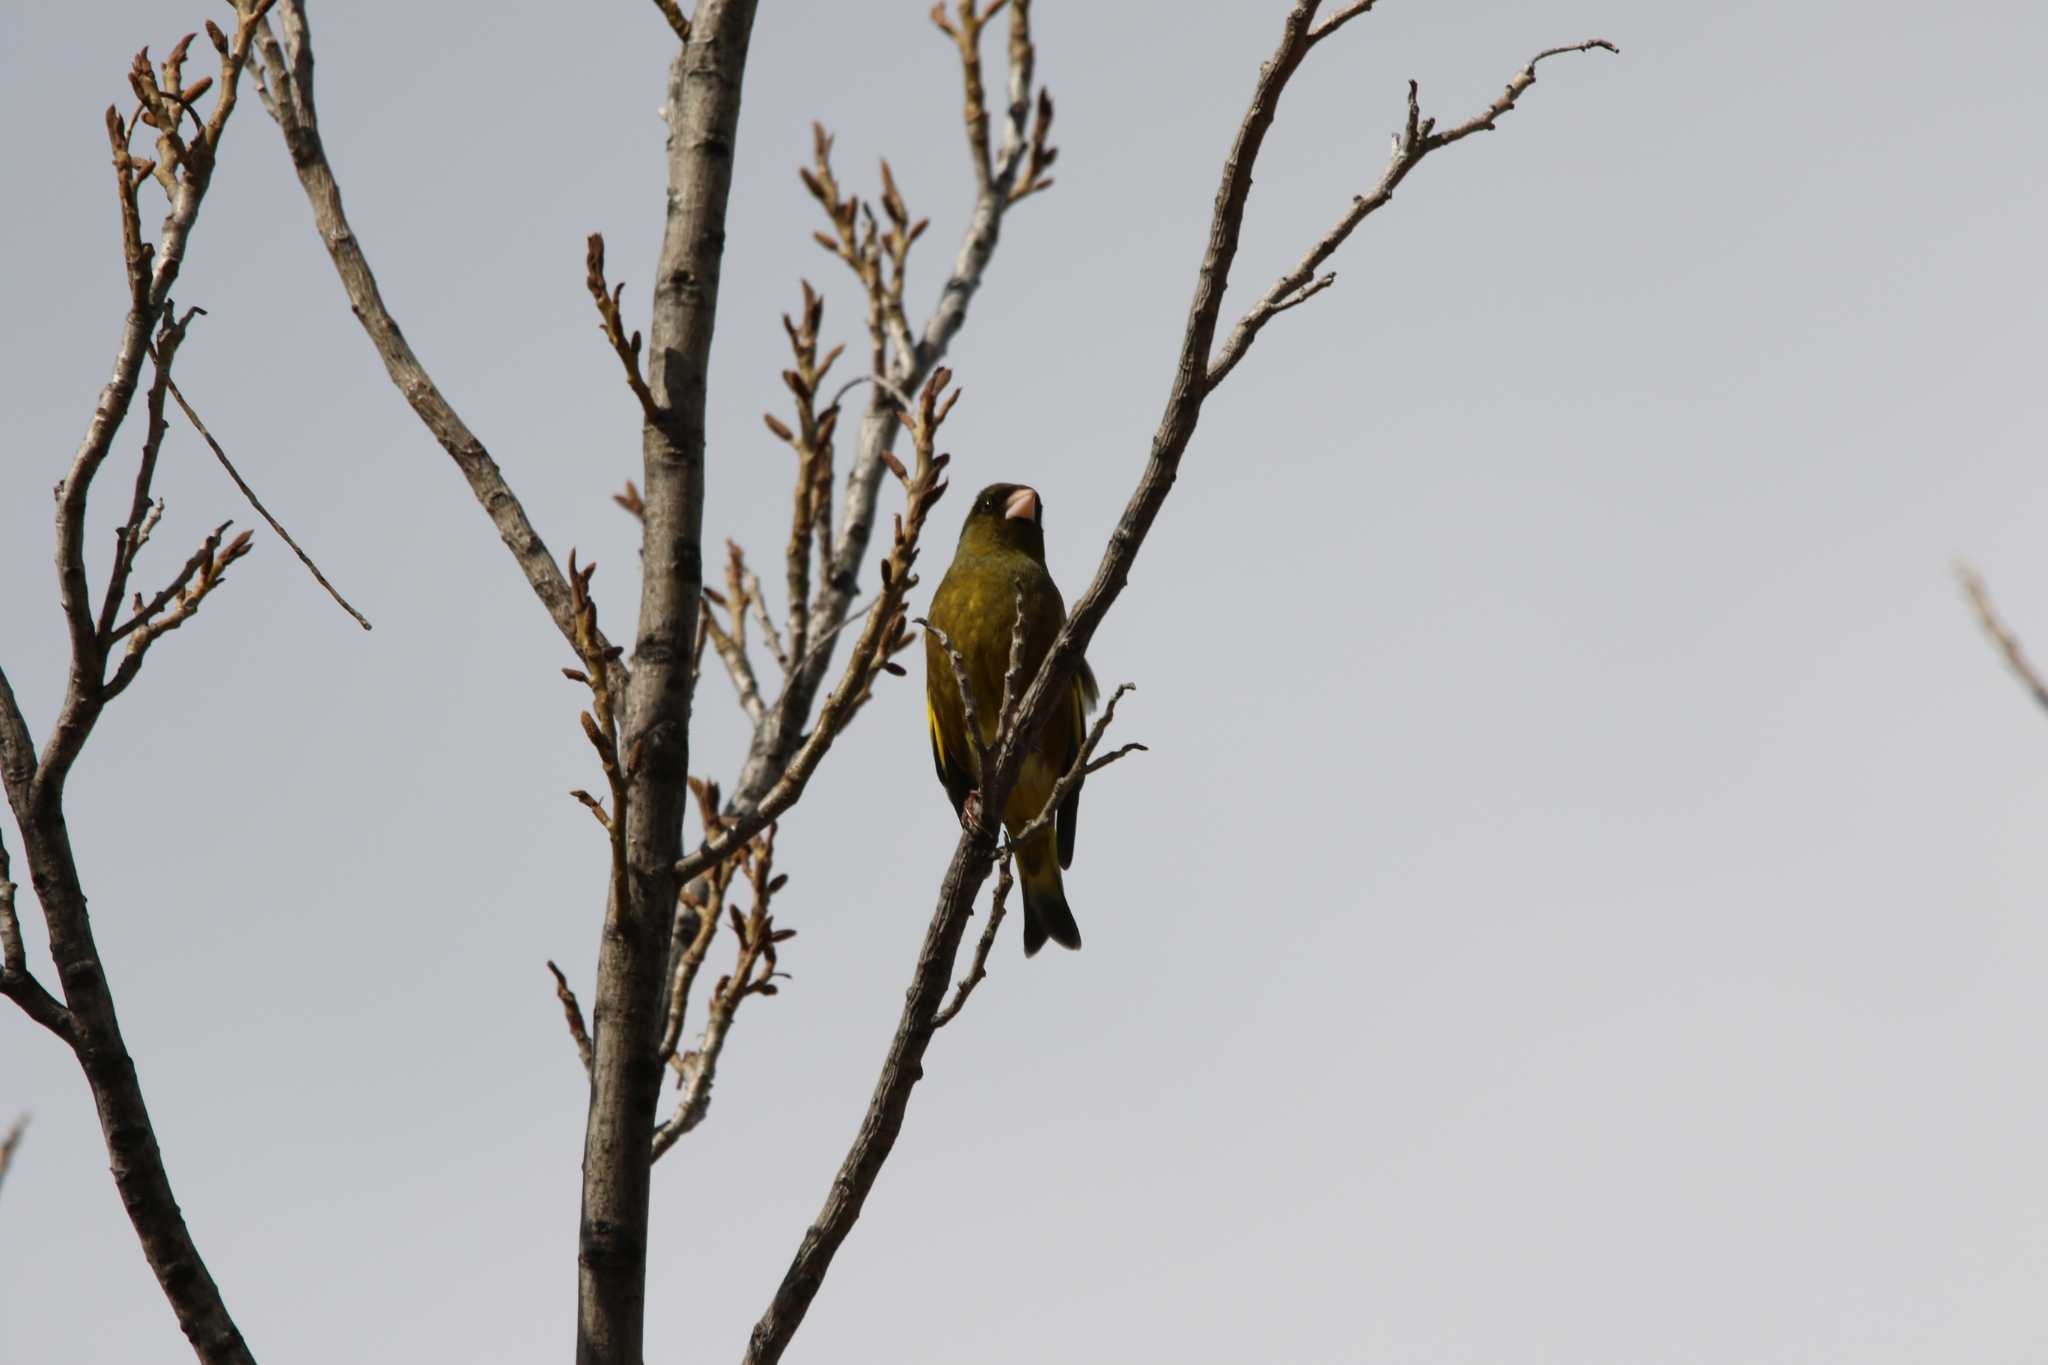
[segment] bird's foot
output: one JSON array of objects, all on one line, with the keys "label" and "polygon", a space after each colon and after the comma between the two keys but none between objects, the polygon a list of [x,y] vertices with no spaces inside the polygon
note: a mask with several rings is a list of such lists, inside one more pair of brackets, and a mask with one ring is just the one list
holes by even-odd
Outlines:
[{"label": "bird's foot", "polygon": [[960,813],[960,820],[963,830],[972,830],[979,821],[981,810],[981,798],[978,789],[969,792],[962,802]]}]

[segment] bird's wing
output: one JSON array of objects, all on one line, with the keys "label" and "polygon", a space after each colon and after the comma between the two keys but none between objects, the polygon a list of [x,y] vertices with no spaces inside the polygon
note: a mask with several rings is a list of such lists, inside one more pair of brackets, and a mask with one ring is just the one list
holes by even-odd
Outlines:
[{"label": "bird's wing", "polygon": [[949,743],[944,724],[928,690],[927,711],[932,750],[936,772],[958,814],[975,785],[973,777],[962,761],[964,754],[965,735],[956,731]]}]

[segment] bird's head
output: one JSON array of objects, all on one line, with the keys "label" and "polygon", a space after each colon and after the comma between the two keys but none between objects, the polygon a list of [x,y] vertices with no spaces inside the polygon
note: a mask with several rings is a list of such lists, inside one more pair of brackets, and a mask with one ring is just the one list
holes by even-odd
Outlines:
[{"label": "bird's head", "polygon": [[975,498],[962,527],[961,544],[984,550],[1007,549],[1023,551],[1040,562],[1044,561],[1043,504],[1037,492],[1028,486],[997,482],[986,487]]}]

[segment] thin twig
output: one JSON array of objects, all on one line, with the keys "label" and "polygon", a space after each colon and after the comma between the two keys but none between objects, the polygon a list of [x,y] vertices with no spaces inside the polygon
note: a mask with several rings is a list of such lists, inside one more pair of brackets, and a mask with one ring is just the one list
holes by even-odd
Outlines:
[{"label": "thin twig", "polygon": [[1015,594],[1008,658],[1004,677],[1000,707],[996,720],[998,733],[1011,722],[1016,700],[1020,692],[1024,674],[1027,620],[1023,593],[1020,587]]},{"label": "thin twig", "polygon": [[289,547],[329,596],[366,631],[372,628],[371,623],[344,599],[311,558],[261,501],[232,463],[220,444],[204,424],[166,370],[164,378],[170,394],[194,429],[200,434],[244,497]]},{"label": "thin twig", "polygon": [[893,403],[900,414],[909,414],[912,410],[911,402],[904,393],[886,378],[871,374],[856,377],[845,382],[835,391],[827,405],[828,411],[837,409],[847,394],[863,385],[872,385]]},{"label": "thin twig", "polygon": [[600,316],[602,331],[622,363],[630,389],[636,397],[646,421],[660,422],[661,414],[642,372],[641,362],[642,336],[637,330],[627,336],[621,315],[622,281],[615,289],[609,287],[604,273],[605,249],[602,234],[592,232],[587,239],[586,264],[586,283]]},{"label": "thin twig", "polygon": [[[771,899],[787,880],[773,871],[775,828],[772,824],[746,849],[745,870],[754,894],[750,913],[742,917],[735,906],[726,910],[738,942],[735,968],[718,982],[710,1000],[705,1027],[697,1048],[675,1060],[679,1091],[673,1116],[656,1129],[651,1144],[651,1160],[659,1160],[674,1144],[698,1126],[708,1112],[717,1068],[740,1004],[752,995],[772,996],[778,993],[777,979],[788,975],[777,970],[777,945],[795,936],[795,930],[777,928],[770,912]],[[708,942],[709,931],[700,928],[698,943]],[[678,994],[687,994],[687,981]],[[708,913],[716,916],[715,904]]]},{"label": "thin twig", "polygon": [[998,879],[993,896],[988,920],[977,944],[968,973],[957,983],[952,1000],[933,1017],[933,1030],[943,1027],[959,1014],[970,994],[987,975],[987,962],[1006,912],[1006,899],[1013,886],[1012,859],[1007,855],[997,863]]},{"label": "thin twig", "polygon": [[4,1185],[7,1174],[30,1121],[30,1114],[24,1113],[11,1125],[4,1138],[0,1140],[0,1185]]},{"label": "thin twig", "polygon": [[780,667],[786,675],[790,668],[790,658],[777,626],[769,612],[758,575],[748,569],[744,583],[746,598],[762,630],[771,652]]},{"label": "thin twig", "polygon": [[653,0],[679,41],[688,43],[691,31],[690,20],[682,13],[676,0]]},{"label": "thin twig", "polygon": [[1353,0],[1350,4],[1322,21],[1307,35],[1307,44],[1311,46],[1332,34],[1353,19],[1371,10],[1378,0]]},{"label": "thin twig", "polygon": [[948,486],[940,476],[952,457],[935,449],[937,432],[960,395],[958,390],[949,391],[952,373],[943,367],[933,370],[920,394],[916,421],[910,425],[916,448],[916,469],[907,471],[896,457],[889,455],[885,466],[896,473],[905,490],[907,509],[897,522],[890,553],[879,565],[881,588],[837,685],[825,701],[810,732],[786,763],[776,781],[748,808],[734,811],[722,829],[677,863],[676,873],[686,884],[730,856],[796,802],[818,764],[868,694],[879,672],[902,672],[890,657],[914,641],[905,628],[903,600],[917,581],[913,568],[919,553],[919,541],[928,516]]},{"label": "thin twig", "polygon": [[164,503],[151,498],[153,480],[163,440],[169,431],[165,413],[170,369],[191,320],[205,311],[195,305],[179,317],[173,303],[167,298],[155,345],[148,351],[156,370],[146,398],[147,431],[135,479],[128,517],[116,533],[116,548],[98,621],[98,633],[103,642],[110,642],[113,626],[126,595],[129,578],[137,558],[162,515]]},{"label": "thin twig", "polygon": [[710,610],[702,610],[700,620],[735,686],[738,701],[751,722],[758,724],[765,715],[766,705],[751,663],[742,647],[716,620]]},{"label": "thin twig", "polygon": [[1959,561],[1955,567],[1956,574],[1982,628],[2002,654],[2011,669],[2041,706],[2048,709],[2048,684],[2027,658],[2020,640],[1998,615],[1984,581],[1971,565]]},{"label": "thin twig", "polygon": [[[691,989],[718,923],[716,907],[694,906],[696,913],[696,933],[688,949],[678,958],[668,992],[668,1005],[663,1035],[657,1051],[658,1062],[666,1067],[677,1053]],[[715,882],[718,899],[722,901],[724,893],[723,883]]]},{"label": "thin twig", "polygon": [[562,1006],[567,1026],[586,1075],[590,1073],[592,1065],[592,1046],[579,1003],[564,974],[554,961],[550,960],[546,964],[555,981],[557,997]]},{"label": "thin twig", "polygon": [[[1492,104],[1471,119],[1439,132],[1435,120],[1421,115],[1417,83],[1409,81],[1405,123],[1394,136],[1391,156],[1374,189],[1356,198],[1334,226],[1243,315],[1208,364],[1207,381],[1213,388],[1241,361],[1260,331],[1277,315],[1301,304],[1335,283],[1335,275],[1315,273],[1369,215],[1385,205],[1408,174],[1431,153],[1476,133],[1492,130],[1536,80],[1536,66],[1552,56],[1598,49],[1618,54],[1619,48],[1604,39],[1593,39],[1545,50],[1526,63]],[[1372,6],[1366,3],[1355,5],[1328,20],[1308,39],[1311,43]]]},{"label": "thin twig", "polygon": [[121,663],[100,689],[99,699],[102,704],[120,695],[136,678],[150,647],[157,639],[179,628],[196,614],[205,599],[224,582],[227,568],[249,552],[253,533],[245,530],[223,546],[222,539],[230,523],[225,521],[208,536],[171,584],[146,605],[138,597],[135,615],[112,633],[115,640],[131,636]]},{"label": "thin twig", "polygon": [[1086,737],[1074,761],[1057,781],[1047,801],[1036,816],[1009,838],[1011,845],[1021,848],[1051,825],[1061,804],[1072,790],[1086,777],[1132,753],[1147,751],[1147,745],[1133,742],[1098,760],[1090,761],[1114,718],[1117,706],[1124,695],[1136,689],[1132,683],[1123,683],[1117,687]]}]

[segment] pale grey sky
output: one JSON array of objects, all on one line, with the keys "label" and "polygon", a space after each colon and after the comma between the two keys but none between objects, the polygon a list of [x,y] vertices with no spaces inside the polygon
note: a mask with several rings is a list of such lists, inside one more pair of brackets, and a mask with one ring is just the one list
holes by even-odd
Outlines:
[{"label": "pale grey sky", "polygon": [[[1210,406],[1177,490],[1091,660],[1150,753],[1092,781],[1069,890],[1089,947],[1025,962],[1011,937],[964,1017],[937,1040],[900,1146],[791,1352],[792,1361],[2037,1362],[2047,1348],[2048,1000],[2048,722],[2004,673],[1956,598],[1947,563],[1965,551],[2048,653],[2048,552],[2041,535],[2047,18],[2032,4],[1388,0],[1300,73],[1263,159],[1234,301],[1267,284],[1379,169],[1411,74],[1432,113],[1474,112],[1535,49],[1600,34],[1624,53],[1558,59],[1499,132],[1433,158],[1343,251],[1337,288],[1279,320]],[[112,980],[182,1205],[253,1347],[267,1361],[562,1360],[571,1346],[581,1082],[542,963],[590,980],[604,852],[568,789],[594,780],[560,643],[453,471],[392,391],[348,312],[273,129],[251,102],[239,115],[177,298],[210,309],[179,358],[180,382],[254,483],[377,628],[347,623],[270,535],[107,716],[71,786],[72,823]],[[630,611],[633,529],[608,496],[637,466],[637,417],[583,293],[582,237],[597,228],[642,311],[660,216],[664,29],[650,7],[364,3],[314,7],[326,135],[356,223],[402,323],[557,549],[595,557],[610,619]],[[1135,476],[1166,385],[1220,157],[1285,6],[1039,3],[1040,68],[1058,101],[1058,188],[1017,211],[953,361],[966,395],[946,432],[963,484],[1017,478],[1044,491],[1054,572],[1077,592]],[[885,687],[783,828],[789,989],[742,1011],[708,1122],[657,1170],[649,1362],[732,1360],[818,1205],[870,1091],[954,831],[928,762],[916,677]],[[919,1],[861,6],[770,0],[750,65],[715,371],[708,530],[774,553],[788,465],[757,414],[782,405],[780,324],[802,274],[829,290],[828,332],[857,342],[861,310],[792,173],[823,118],[851,186],[885,153],[931,232],[912,293],[926,307],[968,201],[955,72]],[[47,500],[108,369],[122,294],[100,116],[138,45],[164,50],[208,8],[127,0],[0,13],[0,114],[13,210],[0,218],[9,453],[0,474],[0,656],[40,733],[62,679]],[[117,1203],[86,1090],[68,1054],[22,1018],[0,1016],[0,1115],[36,1114],[0,1201],[0,1360],[47,1365],[189,1359]],[[196,439],[173,428],[152,579],[216,520],[251,518]],[[701,690],[698,769],[729,776],[740,736],[722,677]]]}]

